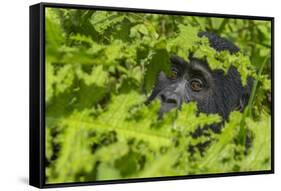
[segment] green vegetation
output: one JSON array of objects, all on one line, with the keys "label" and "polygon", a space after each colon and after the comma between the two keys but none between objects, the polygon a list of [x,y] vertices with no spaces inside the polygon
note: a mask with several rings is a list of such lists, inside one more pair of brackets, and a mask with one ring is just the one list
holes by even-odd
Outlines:
[{"label": "green vegetation", "polygon": [[[60,183],[152,177],[246,171],[269,170],[271,161],[271,121],[269,96],[271,92],[270,74],[271,70],[270,64],[271,30],[270,22],[235,19],[209,18],[189,16],[178,16],[154,14],[147,14],[47,8],[46,13],[46,171],[47,183]],[[244,84],[248,75],[255,77],[255,83],[249,104],[244,113],[233,111],[220,134],[209,133],[211,135],[193,139],[190,135],[197,127],[222,121],[219,115],[196,114],[197,108],[195,103],[184,104],[181,111],[174,110],[165,115],[162,120],[157,119],[157,114],[160,104],[156,101],[147,106],[143,103],[151,91],[158,73],[162,71],[169,73],[169,55],[174,53],[186,59],[191,52],[198,58],[207,59],[211,67],[226,71],[231,64],[237,66]],[[206,38],[197,38],[197,32],[206,30],[215,32],[231,40],[240,47],[243,54],[230,55],[226,52],[217,53],[210,47]],[[192,156],[187,147],[208,140],[213,140],[202,156],[197,149]],[[250,146],[245,143],[246,136],[252,137],[253,141]]]}]

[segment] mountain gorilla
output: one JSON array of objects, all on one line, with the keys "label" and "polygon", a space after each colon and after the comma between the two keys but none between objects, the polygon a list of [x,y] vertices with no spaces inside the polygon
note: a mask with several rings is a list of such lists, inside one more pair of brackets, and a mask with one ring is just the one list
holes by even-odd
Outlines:
[{"label": "mountain gorilla", "polygon": [[[189,62],[175,55],[170,57],[171,65],[171,76],[166,76],[164,72],[159,73],[156,84],[150,96],[147,100],[147,104],[156,98],[161,100],[161,105],[159,113],[160,118],[165,113],[174,108],[180,108],[183,103],[187,103],[193,101],[197,102],[199,112],[210,114],[219,114],[226,121],[231,111],[236,110],[243,111],[248,102],[249,97],[251,92],[251,88],[253,83],[253,79],[249,77],[246,84],[243,88],[239,73],[235,67],[231,66],[226,74],[221,70],[211,70],[207,63],[205,61],[189,56]],[[222,51],[226,50],[233,54],[239,51],[239,48],[230,41],[224,38],[220,37],[213,33],[207,32],[201,32],[197,35],[200,37],[205,37],[209,38],[210,46],[217,51]],[[210,128],[215,132],[220,132],[221,125],[216,124],[200,128],[199,127],[193,136],[198,136],[202,135],[204,129],[209,129]]]}]

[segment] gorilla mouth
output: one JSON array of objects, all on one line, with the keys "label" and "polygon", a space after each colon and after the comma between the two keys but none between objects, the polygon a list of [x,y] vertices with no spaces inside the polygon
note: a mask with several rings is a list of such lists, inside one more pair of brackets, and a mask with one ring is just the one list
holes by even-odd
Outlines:
[{"label": "gorilla mouth", "polygon": [[160,108],[159,113],[163,113],[162,114],[170,111],[171,109],[176,108],[177,108],[177,105],[172,103],[162,103]]}]

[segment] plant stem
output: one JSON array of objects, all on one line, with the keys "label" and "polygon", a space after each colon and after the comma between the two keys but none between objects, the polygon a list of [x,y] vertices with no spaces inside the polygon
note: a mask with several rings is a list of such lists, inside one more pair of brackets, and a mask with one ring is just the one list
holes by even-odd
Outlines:
[{"label": "plant stem", "polygon": [[265,65],[267,62],[269,56],[267,56],[264,60],[260,68],[259,69],[256,80],[254,82],[253,86],[249,100],[248,105],[248,107],[246,107],[245,112],[243,114],[242,119],[240,125],[240,130],[238,138],[238,142],[242,144],[243,145],[247,144],[246,143],[247,130],[245,126],[245,120],[248,116],[252,117],[252,109],[255,96],[256,96],[257,88],[260,78],[261,75]]}]

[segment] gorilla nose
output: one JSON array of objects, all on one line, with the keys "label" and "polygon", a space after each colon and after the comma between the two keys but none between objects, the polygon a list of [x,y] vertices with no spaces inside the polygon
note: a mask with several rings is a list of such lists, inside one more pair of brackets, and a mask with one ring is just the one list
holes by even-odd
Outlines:
[{"label": "gorilla nose", "polygon": [[164,95],[164,93],[160,95],[160,99],[162,103],[172,105],[175,107],[179,107],[181,102],[180,101],[179,97],[176,94],[167,92]]}]

